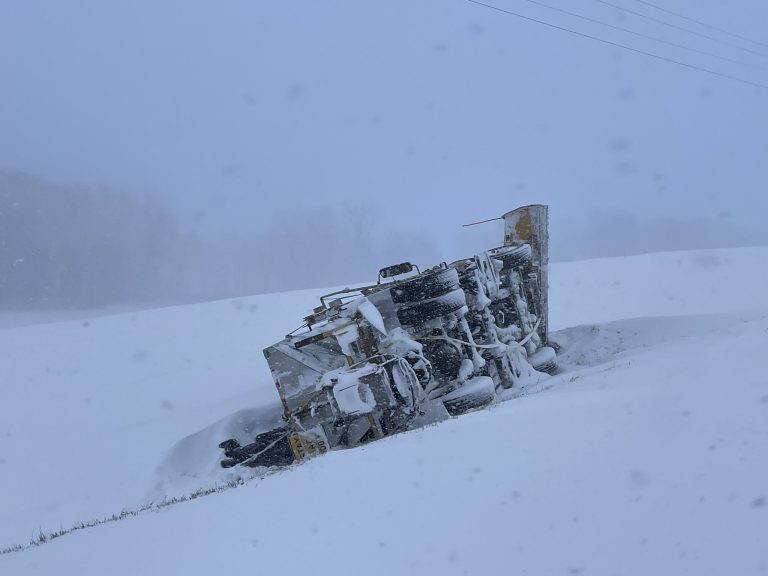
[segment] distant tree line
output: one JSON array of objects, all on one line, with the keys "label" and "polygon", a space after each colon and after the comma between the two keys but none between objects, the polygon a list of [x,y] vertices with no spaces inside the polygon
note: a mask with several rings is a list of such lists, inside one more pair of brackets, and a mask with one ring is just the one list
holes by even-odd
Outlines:
[{"label": "distant tree line", "polygon": [[183,237],[172,217],[158,204],[113,191],[56,186],[23,173],[0,173],[0,304],[4,307],[33,306],[96,306],[130,300],[142,300],[180,294],[175,270],[169,264],[189,239]]},{"label": "distant tree line", "polygon": [[0,309],[39,307],[61,308],[66,307],[88,308],[120,304],[158,304],[196,301],[272,291],[337,285],[375,278],[377,267],[390,263],[381,252],[396,258],[410,253],[419,246],[417,239],[399,237],[381,250],[373,249],[370,234],[376,223],[376,215],[359,207],[346,206],[323,209],[302,207],[271,215],[269,225],[246,236],[205,238],[182,228],[173,213],[157,199],[104,189],[57,185],[25,173],[0,172]]}]

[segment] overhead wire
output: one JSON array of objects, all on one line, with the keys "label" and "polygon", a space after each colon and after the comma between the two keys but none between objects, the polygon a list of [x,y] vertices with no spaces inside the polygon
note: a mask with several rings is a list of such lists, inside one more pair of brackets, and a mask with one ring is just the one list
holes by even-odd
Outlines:
[{"label": "overhead wire", "polygon": [[645,0],[634,0],[637,2],[674,16],[697,24],[704,27],[727,35],[738,39],[768,48],[768,43],[763,42],[756,40],[747,37],[707,23],[702,21],[668,9],[664,7]]},{"label": "overhead wire", "polygon": [[768,88],[768,85],[713,70],[650,52],[575,30],[549,22],[525,15],[477,0],[465,0],[468,2],[481,6],[525,20],[591,40],[663,61],[733,81],[759,88]]},{"label": "overhead wire", "polygon": [[529,3],[580,19],[639,37],[703,55],[729,62],[737,64],[764,70],[765,67],[720,55],[715,53],[702,50],[643,33],[627,28],[609,23],[602,20],[596,19],[536,0],[523,0]]},{"label": "overhead wire", "polygon": [[644,14],[623,6],[614,3],[607,0],[594,0],[597,2],[653,22],[681,31],[721,44],[726,45],[739,50],[744,51],[765,57],[768,57],[768,54],[732,43],[685,27],[676,25],[655,17]]}]

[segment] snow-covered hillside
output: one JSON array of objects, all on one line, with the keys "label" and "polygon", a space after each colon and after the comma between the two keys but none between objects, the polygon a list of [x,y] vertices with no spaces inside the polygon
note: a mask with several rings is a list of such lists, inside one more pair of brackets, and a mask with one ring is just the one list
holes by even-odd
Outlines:
[{"label": "snow-covered hillside", "polygon": [[[762,361],[768,338],[768,248],[666,253],[554,265],[552,273],[551,325],[562,347],[562,373],[541,382],[537,393],[358,449],[333,453],[283,472],[253,479],[234,489],[69,534],[38,547],[0,556],[0,574],[205,574],[247,570],[259,574],[333,573],[404,574],[757,574],[768,571],[768,381]],[[324,290],[309,290],[0,330],[0,548],[27,542],[39,532],[56,530],[226,482],[242,472],[219,469],[217,442],[232,435],[243,437],[278,420],[280,407],[260,350],[294,328]]]}]

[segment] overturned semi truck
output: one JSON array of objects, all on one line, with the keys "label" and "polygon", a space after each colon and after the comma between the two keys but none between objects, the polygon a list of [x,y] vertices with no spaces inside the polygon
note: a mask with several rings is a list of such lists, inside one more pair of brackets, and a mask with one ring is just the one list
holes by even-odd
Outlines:
[{"label": "overturned semi truck", "polygon": [[349,448],[488,405],[504,390],[513,388],[537,372],[552,373],[557,370],[556,353],[548,341],[548,206],[531,204],[504,214],[504,245],[449,264],[445,263],[423,271],[409,262],[380,269],[377,284],[335,292],[321,297],[321,305],[305,318],[303,326],[263,351],[284,409],[284,426],[258,435],[251,444],[243,446],[233,438],[219,444],[224,451],[223,468],[240,464],[253,467],[282,466],[338,448]]}]

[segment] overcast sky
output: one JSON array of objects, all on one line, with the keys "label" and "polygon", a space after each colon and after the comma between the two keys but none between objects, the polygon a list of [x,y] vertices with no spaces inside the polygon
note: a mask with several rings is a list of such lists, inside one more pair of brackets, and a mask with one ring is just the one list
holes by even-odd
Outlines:
[{"label": "overcast sky", "polygon": [[[162,196],[188,227],[208,236],[251,235],[295,222],[295,235],[303,241],[322,225],[322,213],[337,212],[334,227],[354,219],[389,258],[453,258],[499,242],[498,226],[461,229],[461,224],[498,215],[521,204],[550,203],[554,259],[693,246],[768,243],[768,90],[730,81],[555,30],[461,0],[102,1],[1,0],[0,9],[0,169],[25,171],[58,183],[78,183]],[[669,8],[766,44],[741,41],[629,0],[612,0],[619,5],[719,38],[718,42],[645,20],[590,0],[543,0],[553,5],[740,62],[736,63],[656,43],[538,7],[524,0],[493,0],[500,7],[716,71],[768,85],[768,4],[763,0],[655,0]]]}]

